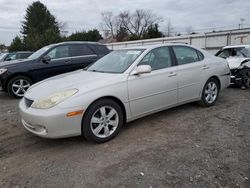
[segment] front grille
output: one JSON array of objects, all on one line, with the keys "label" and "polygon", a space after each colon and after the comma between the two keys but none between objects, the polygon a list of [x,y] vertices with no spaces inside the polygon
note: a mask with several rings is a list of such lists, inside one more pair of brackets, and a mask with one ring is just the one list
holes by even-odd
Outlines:
[{"label": "front grille", "polygon": [[24,101],[27,108],[28,106],[28,108],[32,105],[34,101],[26,98],[24,98]]}]

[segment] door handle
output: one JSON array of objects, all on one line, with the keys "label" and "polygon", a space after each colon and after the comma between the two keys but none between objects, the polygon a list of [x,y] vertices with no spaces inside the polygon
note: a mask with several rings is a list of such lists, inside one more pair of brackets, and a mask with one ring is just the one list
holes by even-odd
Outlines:
[{"label": "door handle", "polygon": [[65,60],[65,62],[63,63],[67,64],[71,63],[71,60]]},{"label": "door handle", "polygon": [[211,68],[206,65],[205,65],[201,68],[204,70],[208,69]]},{"label": "door handle", "polygon": [[178,75],[174,72],[170,72],[168,75],[168,77],[172,77]]}]

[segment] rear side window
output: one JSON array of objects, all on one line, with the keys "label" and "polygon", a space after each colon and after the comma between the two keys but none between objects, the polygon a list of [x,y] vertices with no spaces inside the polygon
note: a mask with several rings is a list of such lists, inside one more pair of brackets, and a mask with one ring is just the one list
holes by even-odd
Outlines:
[{"label": "rear side window", "polygon": [[105,55],[109,53],[110,52],[108,48],[104,45],[91,45],[91,48],[100,54]]},{"label": "rear side window", "polygon": [[204,56],[200,51],[196,50],[200,61],[204,60]]},{"label": "rear side window", "polygon": [[18,54],[18,56],[19,59],[24,59],[30,56],[32,54],[30,53],[22,53]]},{"label": "rear side window", "polygon": [[81,56],[90,55],[94,55],[95,53],[86,45],[72,45],[71,48],[71,55],[74,56]]},{"label": "rear side window", "polygon": [[[181,65],[195,62],[200,61],[200,59],[196,50],[192,48],[184,46],[173,46],[173,48],[175,55],[177,59],[178,65]],[[203,56],[202,54],[202,58],[203,60]]]}]

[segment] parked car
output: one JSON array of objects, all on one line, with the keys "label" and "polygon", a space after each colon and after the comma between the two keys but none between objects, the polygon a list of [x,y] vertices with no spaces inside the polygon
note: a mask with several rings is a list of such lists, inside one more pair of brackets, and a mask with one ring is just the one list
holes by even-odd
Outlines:
[{"label": "parked car", "polygon": [[2,90],[17,98],[22,98],[24,94],[31,85],[37,82],[56,75],[84,68],[94,62],[98,59],[104,56],[110,52],[107,47],[98,43],[86,42],[64,42],[62,43],[49,45],[42,48],[34,53],[25,60],[12,61],[0,63],[0,90]]},{"label": "parked car", "polygon": [[0,54],[0,62],[7,61],[9,61],[21,59],[25,59],[29,57],[33,52],[27,51],[18,51],[20,52],[16,52],[6,53]]},{"label": "parked car", "polygon": [[205,51],[187,45],[173,44],[165,44],[167,45],[149,46],[144,46],[114,51],[99,60],[85,70],[78,70],[78,71],[57,76],[38,83],[33,86],[25,93],[25,97],[20,102],[19,107],[23,126],[30,132],[42,137],[51,138],[57,138],[75,136],[83,134],[87,140],[98,142],[105,142],[115,137],[119,132],[124,123],[168,108],[195,101],[199,101],[203,105],[207,107],[211,106],[215,104],[221,90],[229,86],[230,78],[230,71],[226,60],[216,57]]},{"label": "parked car", "polygon": [[216,53],[216,56],[223,58],[227,60],[230,68],[231,70],[231,82],[237,85],[238,86],[245,88],[250,88],[250,45],[239,45],[235,46],[227,46],[225,47],[221,50]]}]

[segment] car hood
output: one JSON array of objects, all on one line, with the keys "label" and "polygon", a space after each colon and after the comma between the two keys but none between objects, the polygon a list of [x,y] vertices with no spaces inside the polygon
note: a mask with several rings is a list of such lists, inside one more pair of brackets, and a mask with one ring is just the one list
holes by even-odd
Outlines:
[{"label": "car hood", "polygon": [[86,71],[82,70],[72,72],[68,73],[49,78],[34,85],[26,92],[25,97],[34,100],[36,99],[40,99],[48,96],[57,92],[64,91],[70,89],[77,89],[80,91],[77,93],[83,93],[97,89],[120,81],[124,76],[124,74],[117,74],[103,73]]},{"label": "car hood", "polygon": [[230,69],[235,69],[239,67],[243,61],[248,60],[250,60],[250,58],[244,58],[230,57],[231,58],[227,58],[227,59]]},{"label": "car hood", "polygon": [[21,63],[26,63],[31,61],[32,60],[24,59],[19,59],[21,60],[6,61],[0,62],[0,68],[9,68],[20,64]]}]

